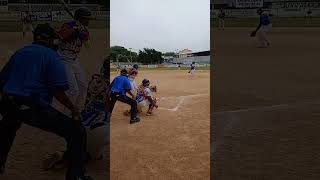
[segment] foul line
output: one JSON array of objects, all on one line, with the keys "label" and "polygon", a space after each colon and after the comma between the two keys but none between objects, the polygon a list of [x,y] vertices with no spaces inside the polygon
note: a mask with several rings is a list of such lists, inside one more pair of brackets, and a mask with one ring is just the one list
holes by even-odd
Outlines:
[{"label": "foul line", "polygon": [[213,115],[221,115],[226,114],[239,113],[244,112],[257,111],[261,111],[276,110],[287,109],[291,107],[296,107],[300,105],[305,105],[315,103],[320,103],[320,101],[318,100],[312,100],[308,101],[308,100],[306,101],[299,102],[284,104],[273,105],[267,106],[263,106],[251,108],[243,109],[234,110],[226,111],[222,111],[213,113]]},{"label": "foul line", "polygon": [[196,94],[192,95],[180,96],[167,97],[163,97],[159,99],[162,100],[172,98],[180,99],[176,107],[170,109],[168,108],[159,107],[158,109],[161,110],[173,111],[174,112],[178,110],[183,103],[186,98],[198,97],[200,96],[209,95],[207,94]]}]

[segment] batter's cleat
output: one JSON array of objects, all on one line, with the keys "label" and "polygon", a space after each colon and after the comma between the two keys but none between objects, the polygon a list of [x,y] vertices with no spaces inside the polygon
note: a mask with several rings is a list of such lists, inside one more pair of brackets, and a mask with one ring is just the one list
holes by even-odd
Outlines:
[{"label": "batter's cleat", "polygon": [[151,116],[154,115],[150,112],[147,112],[146,115],[147,116]]},{"label": "batter's cleat", "polygon": [[130,124],[136,123],[140,121],[140,118],[138,117],[135,118],[130,120]]},{"label": "batter's cleat", "polygon": [[50,170],[51,169],[55,168],[55,164],[56,165],[61,161],[63,156],[62,152],[58,152],[58,151],[52,154],[49,154],[47,158],[42,162],[42,169],[46,171]]}]

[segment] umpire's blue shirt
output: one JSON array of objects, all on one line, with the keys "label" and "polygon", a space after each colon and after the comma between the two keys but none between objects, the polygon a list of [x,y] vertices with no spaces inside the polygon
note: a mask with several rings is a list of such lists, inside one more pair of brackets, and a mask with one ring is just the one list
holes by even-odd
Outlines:
[{"label": "umpire's blue shirt", "polygon": [[112,85],[111,90],[113,92],[120,93],[118,94],[125,95],[127,91],[131,90],[131,85],[130,81],[127,76],[119,75],[121,76],[117,76],[113,81],[111,85]]},{"label": "umpire's blue shirt", "polygon": [[36,44],[31,44],[17,51],[11,58],[8,64],[6,69],[2,73],[1,78],[6,78],[4,83],[3,92],[9,95],[30,98],[33,102],[43,106],[48,106],[52,103],[53,96],[52,92],[57,89],[62,90],[68,90],[68,85],[67,78],[63,64],[61,64],[59,55],[53,50],[42,45]]}]

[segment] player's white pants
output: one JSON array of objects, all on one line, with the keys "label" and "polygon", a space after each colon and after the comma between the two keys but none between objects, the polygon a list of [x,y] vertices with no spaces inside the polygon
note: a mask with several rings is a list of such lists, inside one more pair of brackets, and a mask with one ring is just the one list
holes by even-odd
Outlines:
[{"label": "player's white pants", "polygon": [[137,107],[139,112],[141,112],[145,110],[146,109],[148,109],[150,104],[151,104],[149,100],[146,99],[138,103]]},{"label": "player's white pants", "polygon": [[69,86],[69,90],[66,93],[74,105],[76,105],[81,110],[84,105],[84,103],[87,91],[87,87],[88,83],[86,75],[80,64],[78,60],[72,61],[68,61],[62,60],[63,65],[64,64],[67,77]]},{"label": "player's white pants", "polygon": [[33,31],[33,27],[31,23],[23,23],[22,27],[22,31],[25,32],[32,32]]},{"label": "player's white pants", "polygon": [[268,24],[270,25],[262,25],[258,33],[258,39],[261,47],[265,47],[269,46],[270,42],[267,37],[267,34],[271,31],[272,27],[272,24]]},{"label": "player's white pants", "polygon": [[87,128],[87,150],[90,155],[95,159],[99,158],[103,154],[105,146],[109,143],[108,135],[109,127],[106,125],[102,125],[104,126],[101,126],[91,130],[92,129]]},{"label": "player's white pants", "polygon": [[190,75],[193,76],[194,76],[195,72],[195,69],[194,69],[190,71]]},{"label": "player's white pants", "polygon": [[220,28],[224,29],[225,25],[225,23],[224,19],[220,18],[219,19],[219,29],[222,29]]}]

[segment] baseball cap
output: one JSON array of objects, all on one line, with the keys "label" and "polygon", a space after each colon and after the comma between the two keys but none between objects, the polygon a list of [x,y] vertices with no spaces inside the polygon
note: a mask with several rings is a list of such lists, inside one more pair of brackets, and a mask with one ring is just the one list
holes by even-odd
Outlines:
[{"label": "baseball cap", "polygon": [[51,27],[49,23],[44,23],[46,24],[38,24],[34,30],[33,29],[33,33],[34,35],[39,37],[39,39],[54,39],[59,38],[59,36],[53,27]]}]

